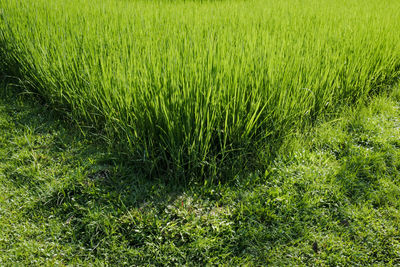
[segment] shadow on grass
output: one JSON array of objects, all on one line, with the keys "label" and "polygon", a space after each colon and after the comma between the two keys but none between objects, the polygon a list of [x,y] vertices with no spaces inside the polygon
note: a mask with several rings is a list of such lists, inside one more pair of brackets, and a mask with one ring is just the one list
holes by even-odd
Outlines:
[{"label": "shadow on grass", "polygon": [[[368,227],[375,228],[375,217],[371,215],[368,222],[360,222],[364,212],[371,214],[388,203],[396,203],[398,185],[391,185],[391,176],[395,177],[399,171],[399,154],[394,146],[388,144],[393,141],[392,132],[385,133],[386,139],[374,140],[378,126],[369,131],[370,121],[365,121],[354,134],[348,129],[342,132],[329,128],[320,130],[316,145],[305,144],[281,162],[277,161],[265,171],[237,175],[230,182],[180,184],[162,177],[149,179],[133,166],[126,163],[98,138],[93,135],[84,136],[80,130],[70,122],[66,122],[61,115],[30,95],[17,90],[9,83],[0,103],[0,133],[4,136],[0,143],[0,152],[5,158],[5,177],[17,187],[26,190],[34,201],[24,208],[24,214],[38,223],[54,223],[51,218],[55,218],[62,234],[56,239],[62,244],[74,244],[73,254],[79,258],[92,257],[89,262],[101,261],[118,264],[125,260],[127,264],[184,264],[190,262],[201,264],[231,263],[239,265],[253,261],[261,263],[291,264],[295,263],[314,264],[317,258],[323,259],[326,264],[345,264],[344,258],[334,256],[349,252],[356,262],[369,262],[373,259],[385,262],[385,258],[393,258],[396,251],[385,243],[392,233],[368,232]],[[357,241],[359,234],[380,244],[379,253],[370,255],[371,248],[363,240]],[[364,206],[362,211],[350,210],[357,206]],[[389,189],[382,189],[383,181],[390,185]],[[358,124],[357,120],[344,125]],[[374,193],[375,199],[369,200]],[[350,249],[358,252],[351,254]]]},{"label": "shadow on grass", "polygon": [[74,225],[73,229],[78,233],[72,235],[82,238],[93,236],[85,229],[90,222],[84,220],[90,210],[109,210],[111,217],[120,215],[133,208],[145,207],[151,202],[153,206],[166,206],[185,190],[184,186],[166,182],[162,179],[148,179],[131,165],[126,164],[105,145],[100,138],[96,138],[92,135],[84,136],[80,130],[73,124],[64,120],[62,115],[47,106],[33,94],[25,92],[15,84],[8,83],[2,85],[0,105],[3,119],[2,132],[4,136],[2,147],[4,151],[6,164],[4,168],[5,176],[19,188],[29,188],[30,194],[37,194],[37,201],[27,213],[31,216],[55,215],[70,225]]},{"label": "shadow on grass", "polygon": [[[48,218],[56,218],[63,230],[58,242],[77,244],[76,253],[88,253],[104,258],[107,251],[118,250],[115,255],[129,255],[135,251],[140,251],[145,254],[144,258],[148,260],[162,252],[171,256],[166,262],[183,263],[187,261],[206,263],[213,259],[227,259],[233,255],[238,258],[237,262],[246,261],[249,243],[261,239],[266,241],[277,237],[263,237],[266,231],[280,222],[273,213],[269,212],[259,197],[255,196],[253,205],[230,212],[231,206],[252,199],[245,195],[253,188],[260,186],[260,174],[240,176],[228,183],[220,184],[179,184],[160,178],[149,179],[137,171],[134,167],[123,162],[99,140],[92,140],[93,136],[85,136],[72,124],[63,120],[62,116],[29,94],[15,89],[12,84],[8,84],[1,102],[1,112],[7,122],[2,131],[9,136],[3,145],[7,150],[6,178],[19,188],[26,189],[34,200],[24,211],[26,217],[34,219],[39,223],[47,222]],[[301,229],[297,228],[283,239],[301,237]],[[138,257],[132,257],[132,263],[144,262]],[[175,254],[177,249],[185,250],[179,257]],[[162,263],[163,259],[159,254],[157,262]],[[255,231],[251,226],[262,227]]]}]

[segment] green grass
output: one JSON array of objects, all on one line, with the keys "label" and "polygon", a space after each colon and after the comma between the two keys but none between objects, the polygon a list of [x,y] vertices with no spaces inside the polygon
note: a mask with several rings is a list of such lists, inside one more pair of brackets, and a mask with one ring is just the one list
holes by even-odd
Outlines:
[{"label": "green grass", "polygon": [[400,74],[400,2],[396,0],[341,0],[271,1],[143,1],[77,0],[0,0],[0,68],[8,74],[20,78],[31,90],[40,94],[52,107],[64,112],[84,129],[89,127],[103,137],[113,150],[121,151],[125,158],[149,175],[162,172],[168,177],[180,177],[185,179],[210,177],[220,179],[234,176],[238,166],[256,166],[261,164],[255,155],[263,152],[270,161],[283,140],[294,132],[315,122],[319,115],[331,112],[344,103],[352,104],[391,83]]},{"label": "green grass", "polygon": [[81,135],[79,129],[60,120],[60,114],[38,102],[32,102],[31,96],[24,94],[15,97],[13,85],[8,85],[6,90],[11,94],[0,98],[0,265],[118,265],[201,265],[209,264],[252,265],[368,265],[372,264],[387,266],[400,264],[400,233],[398,225],[400,218],[400,86],[390,89],[391,94],[384,94],[369,100],[367,105],[343,108],[334,116],[318,121],[312,132],[293,134],[284,141],[273,164],[264,161],[265,172],[255,171],[224,183],[203,182],[181,185],[162,179],[148,179],[130,166],[114,157],[100,141]]},{"label": "green grass", "polygon": [[400,72],[400,2],[393,0],[318,0],[181,1],[41,0],[0,0],[0,72],[8,82],[0,86],[0,265],[224,265],[400,265],[400,140],[400,86],[391,86],[397,82]]}]

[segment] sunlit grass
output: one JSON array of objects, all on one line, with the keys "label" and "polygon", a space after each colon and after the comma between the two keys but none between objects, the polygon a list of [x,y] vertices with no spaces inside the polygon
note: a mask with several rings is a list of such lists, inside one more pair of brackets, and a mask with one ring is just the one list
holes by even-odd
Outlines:
[{"label": "sunlit grass", "polygon": [[178,173],[215,174],[231,158],[242,157],[261,147],[266,150],[293,130],[313,122],[320,113],[335,109],[340,104],[350,104],[364,97],[383,84],[389,83],[400,74],[400,2],[395,0],[379,1],[375,0],[265,1],[168,2],[76,0],[69,1],[23,0],[0,0],[0,40],[1,68],[25,81],[55,107],[68,109],[68,115],[87,126],[95,126],[112,145],[126,153],[132,161],[140,162],[146,171],[167,169]]},{"label": "sunlit grass", "polygon": [[339,110],[334,120],[319,120],[311,133],[293,135],[285,140],[273,163],[264,162],[267,172],[256,171],[222,183],[211,183],[207,180],[187,185],[169,182],[164,179],[148,179],[122,161],[105,152],[106,148],[93,140],[85,138],[69,124],[60,120],[59,114],[25,95],[12,96],[13,85],[1,86],[8,89],[11,97],[0,96],[0,266],[141,266],[206,265],[255,266],[324,266],[371,265],[386,266],[399,265],[400,241],[400,178],[400,86],[394,87],[391,93],[370,98],[368,104]]}]

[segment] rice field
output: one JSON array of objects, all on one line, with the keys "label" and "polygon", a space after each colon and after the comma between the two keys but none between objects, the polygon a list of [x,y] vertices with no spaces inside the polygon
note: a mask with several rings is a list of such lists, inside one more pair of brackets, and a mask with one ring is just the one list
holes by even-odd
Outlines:
[{"label": "rice field", "polygon": [[311,124],[320,116],[333,111],[342,105],[351,105],[373,93],[377,93],[400,76],[400,0],[296,0],[154,1],[92,0],[0,0],[0,70],[10,76],[17,77],[33,91],[41,95],[52,107],[62,110],[84,128],[91,127],[104,137],[111,146],[121,151],[133,162],[138,162],[147,172],[167,170],[176,173],[201,175],[218,174],[219,169],[234,159],[252,156],[254,152],[265,150],[292,132]]}]

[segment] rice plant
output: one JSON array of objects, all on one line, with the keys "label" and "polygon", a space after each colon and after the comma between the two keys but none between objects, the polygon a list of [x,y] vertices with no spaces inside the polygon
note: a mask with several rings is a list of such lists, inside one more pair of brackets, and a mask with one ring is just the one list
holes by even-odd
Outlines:
[{"label": "rice plant", "polygon": [[400,2],[396,0],[322,0],[174,1],[60,0],[0,0],[0,69],[21,79],[53,106],[65,108],[73,119],[84,125],[94,127],[116,148],[124,152],[132,162],[139,162],[147,172],[167,170],[180,174],[214,175],[234,157],[244,157],[253,151],[264,149],[292,131],[313,122],[321,114],[332,110],[343,104],[347,105],[367,96],[382,84],[390,83],[400,75]]}]

